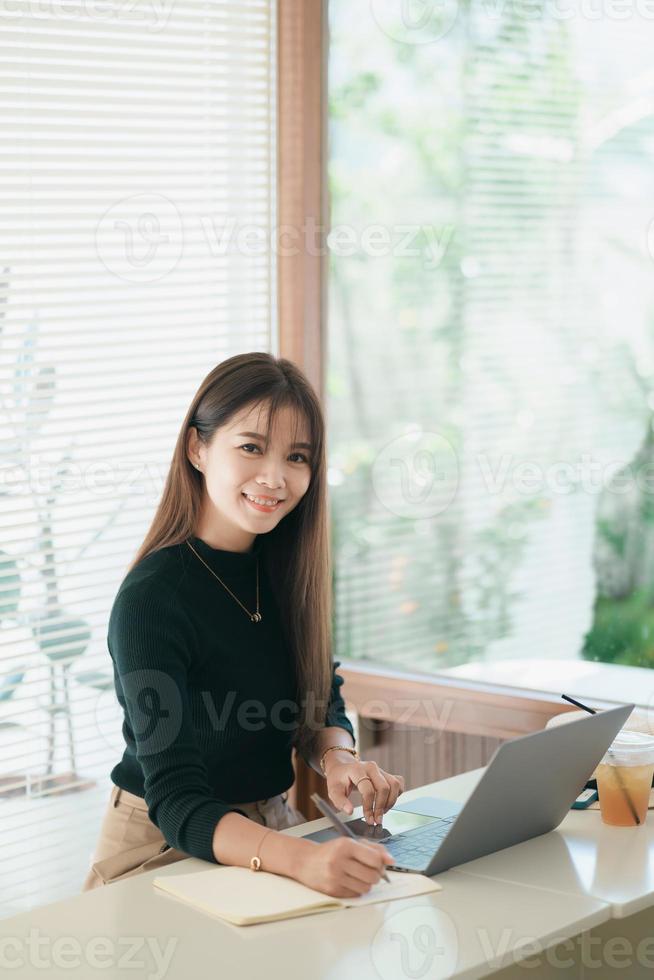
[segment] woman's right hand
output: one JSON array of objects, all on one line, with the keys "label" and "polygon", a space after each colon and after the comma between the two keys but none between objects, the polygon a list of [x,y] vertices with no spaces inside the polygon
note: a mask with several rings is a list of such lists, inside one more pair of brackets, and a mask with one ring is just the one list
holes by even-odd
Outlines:
[{"label": "woman's right hand", "polygon": [[303,884],[314,889],[335,897],[356,897],[367,893],[373,885],[379,881],[384,867],[389,864],[394,864],[394,859],[382,844],[363,840],[355,840],[342,836],[313,847],[303,855],[295,877]]}]

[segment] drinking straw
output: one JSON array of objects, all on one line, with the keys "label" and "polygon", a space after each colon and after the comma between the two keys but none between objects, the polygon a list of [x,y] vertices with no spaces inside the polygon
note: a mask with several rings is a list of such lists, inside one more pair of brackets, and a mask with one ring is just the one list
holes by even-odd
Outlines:
[{"label": "drinking straw", "polygon": [[[640,820],[635,809],[632,799],[622,779],[622,776],[618,766],[615,766],[615,775],[624,796],[628,804],[636,824],[640,825]],[[569,696],[562,694],[561,697],[567,701],[592,714],[598,713],[596,710],[580,702]],[[608,754],[613,757],[613,752],[609,747]]]}]

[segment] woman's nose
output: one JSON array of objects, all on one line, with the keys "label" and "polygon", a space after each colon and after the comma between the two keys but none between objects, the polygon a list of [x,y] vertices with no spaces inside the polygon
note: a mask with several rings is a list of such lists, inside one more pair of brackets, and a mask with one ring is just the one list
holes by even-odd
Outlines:
[{"label": "woman's nose", "polygon": [[258,480],[260,484],[265,486],[272,490],[283,488],[285,481],[282,467],[275,464],[271,464],[262,468]]}]

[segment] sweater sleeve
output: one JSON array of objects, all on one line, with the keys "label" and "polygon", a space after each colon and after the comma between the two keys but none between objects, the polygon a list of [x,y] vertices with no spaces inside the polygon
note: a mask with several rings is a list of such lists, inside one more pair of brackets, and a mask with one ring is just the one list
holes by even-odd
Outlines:
[{"label": "sweater sleeve", "polygon": [[336,668],[342,663],[336,660],[333,665],[333,676],[330,700],[326,715],[325,726],[334,726],[341,727],[350,733],[352,737],[354,746],[356,743],[353,727],[346,713],[344,701],[340,693],[340,689],[344,682],[343,677],[336,672]]},{"label": "sweater sleeve", "polygon": [[109,620],[108,647],[115,666],[116,693],[125,713],[124,735],[142,770],[144,778],[144,795],[150,819],[160,829],[168,844],[191,856],[218,864],[211,848],[215,826],[227,812],[244,812],[220,802],[213,796],[206,767],[199,748],[188,699],[187,678],[193,646],[192,626],[172,594],[165,594],[158,582],[156,588],[146,586],[128,586],[117,594]]}]

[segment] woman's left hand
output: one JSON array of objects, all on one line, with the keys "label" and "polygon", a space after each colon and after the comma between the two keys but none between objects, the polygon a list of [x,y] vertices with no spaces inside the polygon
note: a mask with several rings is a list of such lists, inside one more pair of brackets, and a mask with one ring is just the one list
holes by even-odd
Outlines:
[{"label": "woman's left hand", "polygon": [[381,823],[382,815],[393,807],[405,788],[404,778],[400,775],[393,775],[383,770],[374,761],[343,761],[339,758],[326,762],[326,775],[328,795],[336,808],[351,815],[354,808],[348,797],[354,788],[358,788],[363,800],[363,817],[369,823]]}]

